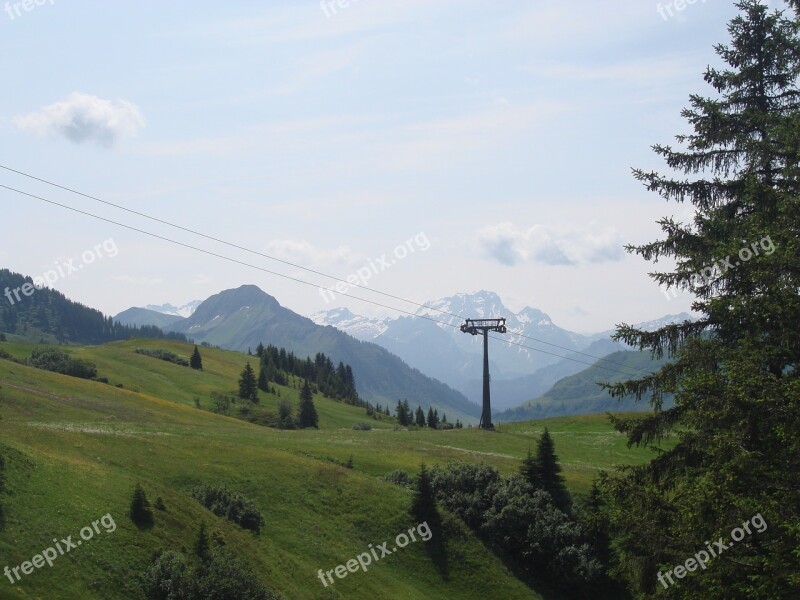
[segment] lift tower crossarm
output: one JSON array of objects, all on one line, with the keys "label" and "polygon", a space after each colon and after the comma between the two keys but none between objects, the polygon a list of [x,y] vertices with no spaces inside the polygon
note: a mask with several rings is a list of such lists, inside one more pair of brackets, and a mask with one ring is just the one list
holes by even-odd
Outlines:
[{"label": "lift tower crossarm", "polygon": [[493,429],[494,427],[491,421],[490,390],[490,380],[488,354],[488,332],[506,333],[505,318],[498,318],[496,319],[466,319],[465,323],[461,325],[460,330],[465,333],[484,336],[483,402],[482,413],[479,428],[486,429]]}]

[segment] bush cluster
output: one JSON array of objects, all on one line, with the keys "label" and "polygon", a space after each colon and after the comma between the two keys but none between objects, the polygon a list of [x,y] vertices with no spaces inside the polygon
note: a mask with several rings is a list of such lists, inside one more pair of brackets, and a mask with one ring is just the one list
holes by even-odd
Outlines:
[{"label": "bush cluster", "polygon": [[27,364],[37,368],[84,379],[94,379],[97,375],[96,366],[91,362],[79,359],[72,358],[67,353],[54,348],[36,348],[27,360]]},{"label": "bush cluster", "polygon": [[380,478],[391,483],[405,487],[410,487],[412,484],[412,480],[408,472],[401,469],[397,469]]},{"label": "bush cluster", "polygon": [[279,596],[264,587],[248,565],[224,547],[218,546],[209,552],[205,560],[195,557],[190,560],[184,554],[174,551],[158,552],[144,575],[143,584],[146,597],[150,600],[280,600]]},{"label": "bush cluster", "polygon": [[191,490],[191,496],[216,515],[227,519],[243,528],[259,533],[264,520],[256,504],[251,500],[246,498],[240,494],[223,487],[215,487],[200,485]]},{"label": "bush cluster", "polygon": [[134,353],[145,355],[182,366],[188,367],[189,363],[186,359],[182,358],[174,353],[163,349],[149,349],[137,348]]},{"label": "bush cluster", "polygon": [[515,562],[531,576],[543,580],[576,598],[589,594],[603,576],[603,566],[599,560],[589,529],[579,518],[558,508],[550,494],[543,489],[536,488],[519,475],[504,477],[491,465],[460,462],[452,462],[445,466],[437,466],[430,469],[431,486],[439,504],[458,516],[473,529],[498,548],[502,548]]}]

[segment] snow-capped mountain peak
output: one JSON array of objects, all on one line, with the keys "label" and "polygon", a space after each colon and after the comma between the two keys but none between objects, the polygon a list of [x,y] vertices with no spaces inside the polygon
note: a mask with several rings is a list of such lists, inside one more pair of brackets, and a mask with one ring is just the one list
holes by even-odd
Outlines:
[{"label": "snow-capped mountain peak", "polygon": [[169,303],[158,305],[147,305],[145,308],[159,313],[178,316],[186,318],[190,317],[194,313],[197,308],[203,301],[201,300],[196,300],[179,307]]},{"label": "snow-capped mountain peak", "polygon": [[365,341],[371,341],[383,334],[388,328],[387,322],[391,319],[378,319],[354,315],[351,311],[343,307],[315,313],[310,316],[311,320],[318,325],[325,326],[332,326],[351,335],[357,339]]}]

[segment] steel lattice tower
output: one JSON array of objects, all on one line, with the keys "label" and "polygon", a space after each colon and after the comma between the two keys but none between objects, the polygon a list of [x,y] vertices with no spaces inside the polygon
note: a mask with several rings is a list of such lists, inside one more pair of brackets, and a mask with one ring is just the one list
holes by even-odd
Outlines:
[{"label": "steel lattice tower", "polygon": [[461,331],[473,335],[483,335],[484,340],[483,383],[483,407],[479,427],[483,429],[494,429],[491,419],[490,390],[490,381],[488,351],[488,333],[492,331],[500,333],[506,333],[505,318],[498,319],[466,319],[466,321],[460,328]]}]

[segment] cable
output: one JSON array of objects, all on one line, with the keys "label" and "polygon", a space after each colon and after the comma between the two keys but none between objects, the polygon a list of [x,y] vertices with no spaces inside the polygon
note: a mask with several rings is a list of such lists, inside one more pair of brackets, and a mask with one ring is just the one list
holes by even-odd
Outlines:
[{"label": "cable", "polygon": [[463,320],[462,316],[451,313],[395,295],[366,287],[355,283],[351,283],[343,279],[264,253],[179,225],[99,198],[73,189],[0,164],[0,168],[7,170],[40,182],[101,203],[189,233],[265,258],[279,262],[323,277],[355,287],[361,288],[381,295],[453,316]]},{"label": "cable", "polygon": [[[193,250],[309,286],[319,288],[316,284],[248,263],[150,232],[63,204],[8,186],[0,184],[1,188],[45,202],[84,215]],[[628,376],[639,376],[643,371],[601,358],[579,352],[522,334],[516,335],[571,352],[585,355],[598,361],[604,361],[638,373],[621,371],[550,352],[506,339],[490,336],[490,338],[506,343],[586,365],[598,367]],[[351,294],[336,291],[342,295],[384,308],[454,328],[459,328],[459,326],[405,310],[390,306]],[[273,257],[227,242],[170,223],[123,207],[118,207],[124,210],[207,238],[269,258]],[[356,286],[426,308],[462,319],[462,316],[375,290]],[[70,189],[0,165],[0,167],[91,199],[98,199]],[[342,280],[274,257],[274,260],[334,279]],[[115,204],[99,200],[100,202],[117,207]]]},{"label": "cable", "polygon": [[[374,293],[420,307],[425,308],[463,320],[464,316],[443,310],[396,295],[367,287],[313,269],[212,236],[126,207],[59,184],[7,166],[0,164],[0,168],[57,188],[145,218],[252,254],[288,265],[320,276]],[[579,351],[517,332],[511,332],[514,335],[569,352],[611,364],[626,369],[631,368],[621,363]],[[343,295],[366,301],[368,300],[342,293]],[[412,316],[421,316],[416,313],[401,311]],[[439,324],[443,321],[433,320]],[[502,340],[508,343],[514,343],[507,340]],[[547,353],[556,356],[561,356],[553,353]]]}]

